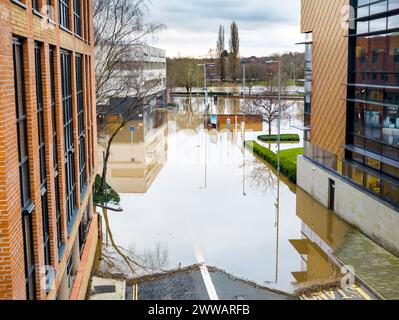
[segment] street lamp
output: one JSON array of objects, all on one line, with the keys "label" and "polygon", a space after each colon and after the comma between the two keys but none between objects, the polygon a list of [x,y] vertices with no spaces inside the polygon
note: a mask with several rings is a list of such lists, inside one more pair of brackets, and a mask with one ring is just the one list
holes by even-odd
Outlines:
[{"label": "street lamp", "polygon": [[278,157],[277,180],[277,197],[275,207],[276,205],[276,269],[275,278],[276,284],[278,280],[279,258],[278,254],[279,252],[279,242],[280,220],[280,163],[280,155],[281,133],[281,77],[281,61],[276,61],[270,60],[272,61],[266,61],[267,64],[278,64],[278,122],[278,135],[277,139],[278,149]]},{"label": "street lamp", "polygon": [[207,72],[206,70],[207,66],[211,67],[215,67],[215,64],[210,64],[204,63],[202,64],[198,64],[198,66],[203,66],[204,70],[204,83],[205,99],[205,103],[206,109],[208,106],[208,97],[207,80]]},{"label": "street lamp", "polygon": [[296,64],[292,62],[291,61],[291,65],[293,68],[293,76],[294,86],[296,86]]},{"label": "street lamp", "polygon": [[243,125],[243,170],[243,196],[245,196],[247,195],[245,191],[245,167],[246,163],[245,158],[245,140],[246,120],[246,65],[244,62],[242,66],[243,68],[243,102],[244,106],[243,111],[244,118]]},{"label": "street lamp", "polygon": [[278,177],[280,177],[280,171],[281,173],[280,164],[280,154],[281,134],[281,77],[282,79],[281,72],[281,61],[269,60],[271,61],[266,61],[267,64],[278,64],[278,135],[277,139],[278,149],[278,167],[277,169]]}]

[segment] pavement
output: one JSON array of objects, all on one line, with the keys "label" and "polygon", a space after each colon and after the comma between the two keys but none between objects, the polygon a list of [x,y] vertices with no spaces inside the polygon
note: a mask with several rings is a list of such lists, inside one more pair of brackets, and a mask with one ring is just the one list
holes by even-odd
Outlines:
[{"label": "pavement", "polygon": [[356,275],[363,284],[381,297],[380,298],[388,300],[395,300],[399,299],[399,258],[390,253],[378,245],[356,230],[353,230],[347,234],[342,246],[336,250],[335,255],[343,265],[349,266],[353,267]]}]

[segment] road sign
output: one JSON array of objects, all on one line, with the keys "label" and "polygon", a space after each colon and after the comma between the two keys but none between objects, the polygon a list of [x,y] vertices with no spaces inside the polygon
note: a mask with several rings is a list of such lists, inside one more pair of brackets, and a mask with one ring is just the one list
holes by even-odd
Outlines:
[{"label": "road sign", "polygon": [[135,127],[131,126],[133,127],[130,127],[130,132],[134,133],[135,131]]}]

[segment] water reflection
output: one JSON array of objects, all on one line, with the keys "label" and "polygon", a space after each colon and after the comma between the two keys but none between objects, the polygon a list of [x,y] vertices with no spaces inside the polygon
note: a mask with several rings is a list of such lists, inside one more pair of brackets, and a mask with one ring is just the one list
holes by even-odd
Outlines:
[{"label": "water reflection", "polygon": [[305,192],[298,188],[297,193],[297,215],[302,221],[301,238],[289,241],[302,258],[301,270],[292,272],[293,277],[295,278],[296,284],[307,283],[323,280],[333,280],[339,278],[339,269],[334,261],[334,252],[344,243],[346,234],[352,230],[352,228],[332,212],[317,202]]},{"label": "water reflection", "polygon": [[[204,122],[204,110],[201,98],[179,100],[179,108],[172,112],[157,111],[153,113],[143,113],[143,118],[134,120],[130,126],[135,128],[133,137],[129,127],[121,133],[112,149],[111,168],[108,181],[121,195],[122,214],[109,214],[108,224],[116,246],[127,250],[141,262],[157,265],[162,261],[162,270],[191,265],[200,262],[219,267],[234,275],[282,290],[293,292],[295,284],[336,275],[336,269],[329,259],[347,229],[330,214],[322,210],[314,200],[299,190],[296,197],[296,187],[283,177],[278,181],[275,171],[243,148],[243,139],[255,138],[263,131],[253,131],[248,124],[247,132],[243,132],[240,120],[230,130],[207,129]],[[294,131],[286,121],[287,131]],[[229,112],[236,111],[233,103]],[[221,99],[217,103],[222,105],[226,102]],[[143,258],[146,254],[155,258]],[[275,211],[278,203],[279,212]]]},{"label": "water reflection", "polygon": [[[166,162],[168,146],[167,139],[168,134],[167,115],[166,111],[157,110],[153,111],[149,110],[143,110],[140,114],[124,128],[116,136],[112,145],[107,174],[107,181],[111,185],[120,193],[146,193],[153,182]],[[99,149],[100,155],[105,150],[100,144]],[[102,166],[102,157],[99,157],[100,168]],[[108,122],[106,117],[105,122]]]}]

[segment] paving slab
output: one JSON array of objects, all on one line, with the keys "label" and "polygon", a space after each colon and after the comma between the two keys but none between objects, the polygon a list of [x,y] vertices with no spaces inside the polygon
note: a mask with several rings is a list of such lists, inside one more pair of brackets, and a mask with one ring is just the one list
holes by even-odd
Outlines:
[{"label": "paving slab", "polygon": [[353,230],[346,234],[345,239],[341,247],[336,250],[335,255],[344,265],[353,267],[356,275],[368,287],[379,295],[384,299],[399,299],[399,258],[389,252],[356,230]]}]

